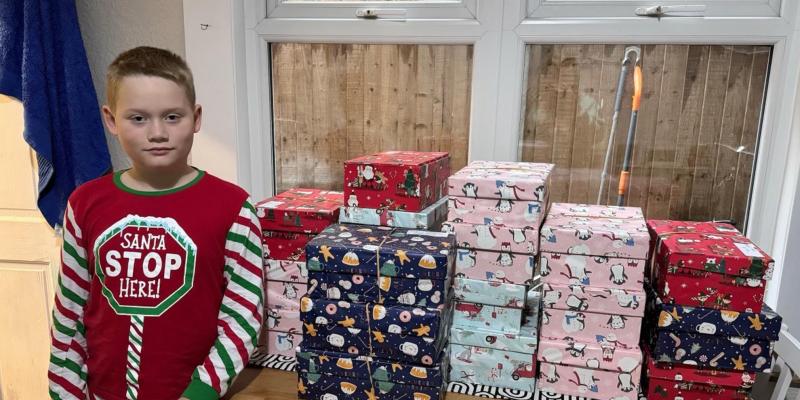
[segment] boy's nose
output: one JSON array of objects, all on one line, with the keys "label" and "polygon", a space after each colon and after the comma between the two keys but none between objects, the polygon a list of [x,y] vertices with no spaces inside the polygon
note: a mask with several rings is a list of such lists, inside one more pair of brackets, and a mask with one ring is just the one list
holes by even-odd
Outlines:
[{"label": "boy's nose", "polygon": [[159,122],[155,122],[152,128],[149,132],[148,137],[148,141],[153,142],[164,142],[168,140],[168,135],[165,127],[163,123]]}]

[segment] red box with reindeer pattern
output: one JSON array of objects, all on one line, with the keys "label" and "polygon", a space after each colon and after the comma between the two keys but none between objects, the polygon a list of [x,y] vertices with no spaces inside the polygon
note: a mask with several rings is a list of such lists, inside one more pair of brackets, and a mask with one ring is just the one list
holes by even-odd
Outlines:
[{"label": "red box with reindeer pattern", "polygon": [[344,162],[344,198],[345,206],[377,209],[382,210],[397,210],[413,212],[419,212],[440,199],[447,193],[447,179],[450,174],[450,158],[448,153],[444,152],[386,151],[349,160]]},{"label": "red box with reindeer pattern", "polygon": [[646,360],[646,373],[648,377],[647,392],[647,400],[671,400],[675,399],[694,400],[716,400],[720,399],[741,400],[750,399],[749,393],[756,377],[756,373],[744,371],[710,369],[702,368],[696,366],[666,361],[655,360],[646,347],[644,351]]},{"label": "red box with reindeer pattern", "polygon": [[255,204],[262,230],[310,233],[319,233],[330,224],[338,222],[339,210],[343,203],[343,192],[330,191],[315,189],[293,188]]},{"label": "red box with reindeer pattern", "polygon": [[660,241],[653,267],[653,271],[656,291],[663,302],[683,305],[757,313],[761,311],[766,282],[771,276],[774,260],[744,236],[722,235],[707,233],[688,233],[664,236]]}]

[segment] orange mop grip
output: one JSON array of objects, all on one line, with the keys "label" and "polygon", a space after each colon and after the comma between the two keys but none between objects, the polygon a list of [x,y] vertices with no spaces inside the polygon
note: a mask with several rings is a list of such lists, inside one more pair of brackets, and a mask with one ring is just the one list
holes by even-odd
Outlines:
[{"label": "orange mop grip", "polygon": [[619,185],[618,189],[618,193],[620,196],[625,195],[628,185],[629,178],[630,174],[630,172],[626,171],[622,171],[620,175]]},{"label": "orange mop grip", "polygon": [[632,111],[638,111],[640,108],[641,99],[643,83],[643,77],[641,67],[640,65],[636,65],[634,71],[634,93],[632,103]]}]

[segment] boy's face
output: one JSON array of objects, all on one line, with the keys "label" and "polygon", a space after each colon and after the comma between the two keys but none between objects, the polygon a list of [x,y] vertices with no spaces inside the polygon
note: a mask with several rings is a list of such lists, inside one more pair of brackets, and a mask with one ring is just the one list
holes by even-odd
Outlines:
[{"label": "boy's face", "polygon": [[103,107],[104,121],[110,132],[117,136],[124,150],[130,158],[135,169],[167,171],[179,171],[186,166],[193,141],[193,135],[200,130],[201,122],[201,106],[190,104],[183,88],[174,82],[160,77],[137,75],[123,78],[118,87],[114,111],[107,105]]}]

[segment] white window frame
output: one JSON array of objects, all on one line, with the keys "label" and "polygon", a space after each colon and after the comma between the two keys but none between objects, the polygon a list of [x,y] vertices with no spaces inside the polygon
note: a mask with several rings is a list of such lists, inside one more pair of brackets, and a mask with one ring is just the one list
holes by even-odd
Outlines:
[{"label": "white window frame", "polygon": [[266,19],[288,18],[315,19],[356,19],[356,11],[360,9],[402,9],[406,11],[404,19],[410,20],[423,19],[477,19],[477,0],[427,0],[422,2],[418,1],[375,1],[371,2],[359,1],[340,1],[330,2],[291,0],[266,0]]},{"label": "white window frame", "polygon": [[193,153],[193,159],[196,163],[239,183],[258,199],[274,193],[274,179],[268,46],[276,42],[473,44],[474,48],[469,143],[469,159],[518,160],[524,101],[525,45],[536,43],[649,43],[726,44],[764,44],[773,46],[767,94],[749,209],[747,235],[776,258],[776,272],[765,301],[775,307],[781,282],[781,270],[790,240],[788,236],[793,209],[800,204],[795,194],[800,176],[800,117],[795,121],[800,80],[800,36],[797,1],[784,0],[779,17],[725,18],[565,18],[529,18],[530,3],[538,0],[508,0],[477,3],[475,19],[373,21],[314,18],[267,18],[267,0],[183,0],[187,57],[197,77],[198,98],[206,104],[204,128]]},{"label": "white window frame", "polygon": [[596,18],[601,17],[608,18],[619,17],[617,18],[636,17],[635,9],[639,7],[645,7],[657,5],[666,6],[699,5],[707,6],[702,15],[709,17],[780,17],[781,2],[790,2],[794,0],[738,0],[734,1],[724,0],[653,0],[646,1],[638,0],[529,0],[526,9],[528,18],[572,18],[587,17]]}]

